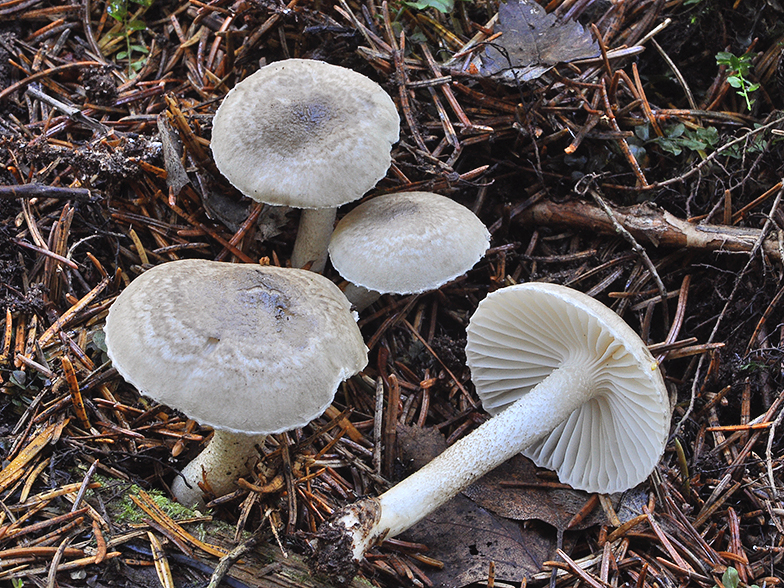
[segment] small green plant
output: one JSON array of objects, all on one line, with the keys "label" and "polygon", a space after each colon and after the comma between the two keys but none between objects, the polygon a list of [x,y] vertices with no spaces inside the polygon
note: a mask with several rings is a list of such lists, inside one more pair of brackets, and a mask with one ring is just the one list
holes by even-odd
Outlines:
[{"label": "small green plant", "polygon": [[[140,70],[144,63],[149,50],[142,44],[132,42],[132,38],[135,33],[146,29],[147,27],[143,21],[130,18],[129,9],[129,2],[142,6],[147,7],[151,6],[153,0],[111,0],[107,7],[107,12],[111,17],[122,25],[122,30],[115,35],[125,38],[126,47],[125,50],[118,52],[116,57],[120,60],[127,60],[129,77]],[[133,59],[133,52],[143,54],[137,61]]]},{"label": "small green plant", "polygon": [[714,127],[708,127],[688,128],[680,122],[674,125],[665,129],[665,136],[654,140],[663,150],[676,156],[681,154],[684,148],[698,153],[703,160],[707,156],[707,152],[713,150],[719,141],[718,130]]},{"label": "small green plant", "polygon": [[656,144],[664,151],[673,155],[678,156],[685,150],[696,152],[704,159],[709,151],[714,150],[719,141],[719,135],[716,127],[709,127],[687,128],[682,122],[663,128],[664,137],[653,137],[649,125],[640,125],[635,128],[635,142],[643,145],[652,143]]},{"label": "small green plant", "polygon": [[403,3],[419,10],[423,10],[429,8],[433,8],[445,14],[450,13],[454,7],[454,0],[410,0]]},{"label": "small green plant", "polygon": [[[722,576],[722,583],[725,588],[739,588],[740,584],[741,584],[738,572],[736,568],[729,566],[725,571]],[[754,585],[744,585],[750,588],[760,588],[756,584]]]},{"label": "small green plant", "polygon": [[750,82],[748,78],[752,66],[751,62],[752,58],[750,54],[746,54],[737,56],[730,52],[723,51],[716,54],[716,61],[718,65],[723,65],[727,66],[728,75],[727,81],[732,87],[736,89],[736,93],[744,98],[748,109],[751,110],[754,99],[750,97],[750,94],[759,88],[759,84]]},{"label": "small green plant", "polygon": [[24,584],[24,580],[21,578],[12,578],[11,581],[12,588],[23,588]]}]

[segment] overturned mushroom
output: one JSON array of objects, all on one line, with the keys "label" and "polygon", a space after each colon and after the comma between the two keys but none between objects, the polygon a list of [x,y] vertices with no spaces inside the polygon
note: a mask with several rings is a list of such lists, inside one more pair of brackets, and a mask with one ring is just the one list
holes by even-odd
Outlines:
[{"label": "overturned mushroom", "polygon": [[183,260],[157,265],[133,281],[111,306],[105,328],[108,353],[117,371],[144,394],[216,429],[210,445],[186,467],[171,487],[175,496],[184,505],[202,504],[202,493],[197,484],[204,479],[218,496],[234,489],[237,478],[247,473],[255,455],[254,446],[263,442],[265,436],[303,426],[320,415],[330,405],[340,382],[361,370],[367,363],[366,348],[345,296],[328,279],[309,271],[247,264],[232,264],[201,260]]},{"label": "overturned mushroom", "polygon": [[390,146],[399,139],[399,118],[393,101],[380,86],[365,76],[349,69],[314,60],[288,59],[265,66],[235,86],[226,96],[214,117],[211,146],[216,165],[224,176],[241,192],[254,200],[273,205],[303,208],[299,230],[292,257],[292,266],[301,268],[311,261],[313,271],[322,271],[337,207],[360,197],[384,177],[391,163]]},{"label": "overturned mushroom", "polygon": [[652,471],[663,452],[669,425],[669,402],[659,366],[637,334],[614,312],[585,294],[554,284],[529,283],[498,290],[481,302],[468,327],[467,357],[473,380],[485,408],[495,416],[450,447],[436,459],[377,498],[364,499],[341,510],[320,529],[314,567],[341,582],[349,581],[366,550],[377,542],[403,532],[487,472],[521,451],[530,456],[540,465],[556,469],[562,481],[589,492],[617,492],[641,483]]},{"label": "overturned mushroom", "polygon": [[360,310],[372,303],[383,293],[408,294],[434,290],[470,270],[483,256],[489,245],[489,232],[479,218],[466,207],[445,196],[427,192],[405,192],[379,196],[360,204],[339,221],[330,241],[329,252],[333,266],[351,284],[345,291],[350,301]]}]

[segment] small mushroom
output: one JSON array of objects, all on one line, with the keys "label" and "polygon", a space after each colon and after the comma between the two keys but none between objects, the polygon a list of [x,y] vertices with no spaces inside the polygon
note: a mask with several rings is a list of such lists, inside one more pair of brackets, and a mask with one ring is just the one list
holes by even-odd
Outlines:
[{"label": "small mushroom", "polygon": [[120,295],[110,308],[105,327],[107,352],[119,374],[144,394],[216,429],[210,445],[186,467],[171,487],[176,498],[185,505],[202,504],[202,493],[197,484],[205,479],[214,493],[220,495],[234,490],[237,478],[248,473],[256,453],[254,446],[263,442],[266,435],[301,427],[322,414],[332,401],[340,382],[363,369],[367,362],[367,351],[347,299],[333,283],[318,274],[303,270],[199,260],[184,260],[160,264],[136,278]]},{"label": "small mushroom", "polygon": [[670,417],[670,405],[659,366],[637,334],[614,312],[585,294],[562,286],[540,283],[527,283],[492,292],[479,305],[469,324],[466,353],[472,377],[484,407],[495,416],[447,449],[442,455],[377,498],[364,499],[338,512],[320,530],[314,567],[341,581],[350,580],[366,550],[375,543],[403,532],[483,475],[520,451],[532,457],[537,464],[556,469],[561,479],[578,489],[605,493],[625,490],[643,481],[654,468],[664,450]]},{"label": "small mushroom", "polygon": [[489,232],[479,218],[464,206],[445,196],[427,192],[404,192],[375,197],[357,206],[338,222],[329,244],[330,258],[335,269],[351,284],[344,292],[359,311],[370,305],[383,293],[409,294],[434,290],[468,271],[481,259],[489,245]]},{"label": "small mushroom", "polygon": [[327,246],[338,206],[359,198],[385,176],[391,162],[391,147],[399,137],[399,118],[393,101],[379,85],[363,75],[349,69],[314,60],[288,59],[265,66],[235,86],[226,96],[214,116],[211,146],[216,165],[223,175],[243,194],[257,201],[279,206],[289,206],[303,209],[297,238],[292,256],[292,266],[301,268],[311,261],[313,271],[321,271],[325,263]]}]

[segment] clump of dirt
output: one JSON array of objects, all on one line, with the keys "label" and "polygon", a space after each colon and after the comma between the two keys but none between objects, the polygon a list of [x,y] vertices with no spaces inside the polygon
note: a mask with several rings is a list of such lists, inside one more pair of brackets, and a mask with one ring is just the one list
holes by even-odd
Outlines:
[{"label": "clump of dirt", "polygon": [[460,338],[454,339],[446,335],[437,335],[432,339],[431,346],[437,355],[452,372],[456,373],[462,370],[466,363],[465,347],[466,343],[465,338]]},{"label": "clump of dirt", "polygon": [[117,97],[117,90],[115,82],[112,76],[111,67],[101,67],[99,68],[90,68],[83,71],[80,76],[79,81],[85,91],[88,102],[104,106],[108,106],[113,104]]},{"label": "clump of dirt", "polygon": [[20,143],[19,149],[31,164],[42,167],[59,160],[75,169],[80,180],[94,187],[105,184],[109,186],[140,177],[142,172],[138,164],[140,160],[153,164],[160,156],[160,144],[142,136],[129,136],[124,138],[118,146],[110,147],[104,143],[88,144],[75,149],[37,142]]},{"label": "clump of dirt", "polygon": [[10,74],[11,72],[11,67],[9,61],[11,56],[7,49],[4,46],[8,39],[8,38],[12,36],[10,33],[0,33],[0,88],[5,88],[11,84]]},{"label": "clump of dirt", "polygon": [[[31,312],[40,312],[44,309],[43,288],[40,284],[31,284],[26,292],[21,291],[22,276],[25,271],[24,265],[19,262],[18,255],[20,249],[12,240],[11,225],[0,226],[0,310],[5,311],[8,307],[14,311]],[[10,201],[0,200],[0,218],[4,218],[12,213]]]}]

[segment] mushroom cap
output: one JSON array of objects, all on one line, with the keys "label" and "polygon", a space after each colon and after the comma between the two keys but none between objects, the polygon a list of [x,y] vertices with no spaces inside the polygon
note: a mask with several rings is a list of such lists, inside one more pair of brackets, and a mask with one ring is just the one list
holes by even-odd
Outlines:
[{"label": "mushroom cap", "polygon": [[119,374],[144,394],[214,428],[249,434],[270,434],[303,426],[322,413],[332,401],[339,383],[365,367],[368,353],[347,299],[334,284],[322,276],[305,270],[198,260],[180,260],[157,265],[137,278],[124,290],[111,307],[105,326],[107,352]]},{"label": "mushroom cap", "polygon": [[467,328],[467,360],[477,392],[486,411],[493,415],[502,411],[562,365],[580,366],[585,377],[593,379],[592,397],[549,434],[522,452],[540,466],[557,471],[560,479],[575,488],[595,492],[614,492],[630,488],[646,479],[663,453],[670,424],[670,403],[658,364],[638,335],[614,312],[589,296],[567,287],[544,283],[524,283],[492,292],[480,303]]},{"label": "mushroom cap", "polygon": [[365,76],[349,69],[314,60],[288,59],[265,66],[235,86],[226,96],[214,116],[211,146],[216,165],[224,176],[245,195],[260,202],[303,208],[332,208],[357,199],[384,177],[391,162],[391,146],[399,138],[399,118],[393,100],[379,85]]},{"label": "mushroom cap", "polygon": [[429,192],[405,192],[380,196],[360,204],[338,222],[330,241],[329,252],[333,265],[341,275],[352,283],[377,292],[404,294],[417,293],[435,289],[463,274],[474,266],[489,247],[489,232],[479,218],[467,208],[447,197]]}]

